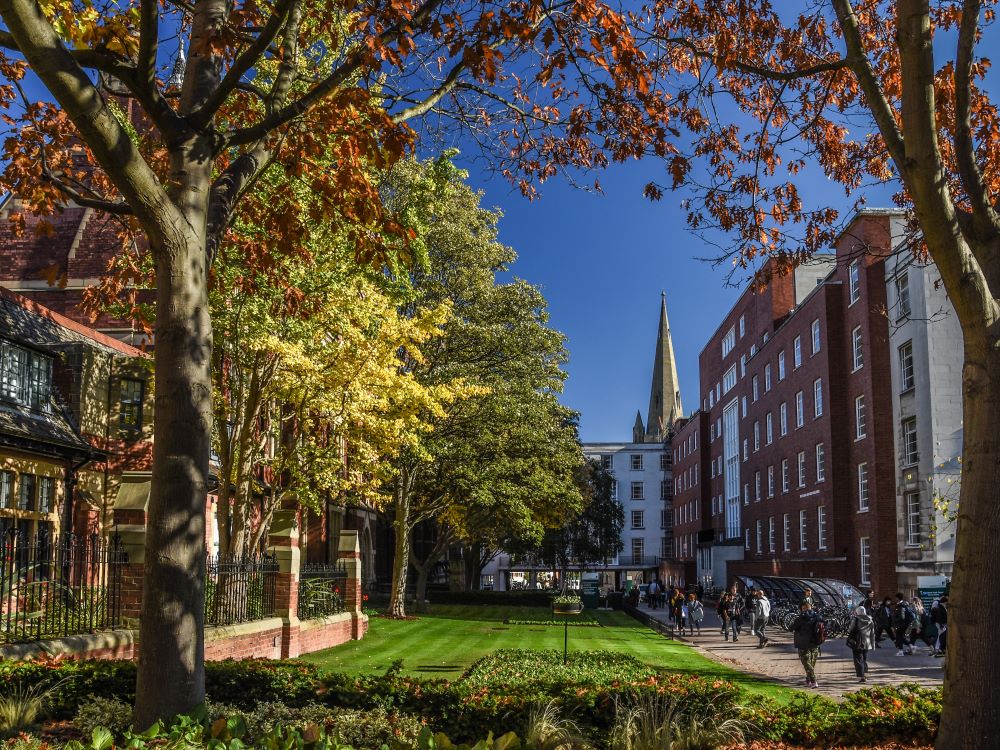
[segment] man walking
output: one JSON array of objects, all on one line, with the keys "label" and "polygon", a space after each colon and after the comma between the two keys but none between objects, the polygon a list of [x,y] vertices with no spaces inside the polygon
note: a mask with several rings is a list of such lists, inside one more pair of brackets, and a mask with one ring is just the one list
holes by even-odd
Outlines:
[{"label": "man walking", "polygon": [[896,656],[912,655],[913,650],[908,641],[908,633],[916,618],[908,603],[902,593],[897,593],[895,605],[892,614],[892,627],[895,638],[895,643],[897,650]]},{"label": "man walking", "polygon": [[655,609],[657,605],[657,599],[659,588],[656,580],[654,578],[649,584],[647,588],[647,603],[650,609]]},{"label": "man walking", "polygon": [[770,602],[762,589],[757,589],[753,592],[751,603],[753,622],[752,628],[759,640],[758,648],[762,648],[766,646],[769,641],[765,634],[765,630],[769,617],[771,609]]},{"label": "man walking", "polygon": [[804,600],[800,603],[800,613],[793,622],[792,626],[794,646],[797,650],[806,675],[806,686],[814,688],[818,686],[816,681],[815,666],[820,653],[820,647],[823,641],[821,621],[810,603]]}]

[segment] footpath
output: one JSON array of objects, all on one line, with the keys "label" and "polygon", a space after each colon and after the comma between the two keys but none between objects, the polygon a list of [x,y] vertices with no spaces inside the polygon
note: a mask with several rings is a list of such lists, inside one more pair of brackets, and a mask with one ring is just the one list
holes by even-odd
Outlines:
[{"label": "footpath", "polygon": [[[896,656],[897,650],[887,639],[868,654],[869,671],[867,684],[859,684],[854,669],[852,655],[843,638],[830,639],[823,645],[816,669],[818,687],[814,691],[835,699],[863,687],[882,686],[915,683],[925,687],[939,687],[943,680],[944,658],[931,657],[926,647],[908,656]],[[765,648],[757,648],[758,638],[750,634],[749,625],[745,624],[737,642],[726,641],[721,633],[721,623],[714,610],[714,604],[705,604],[706,613],[699,636],[682,635],[675,630],[675,639],[693,646],[715,661],[756,676],[804,689],[804,672],[790,634],[777,626],[769,626],[766,632],[770,643]],[[651,609],[641,604],[641,612],[665,623],[669,622],[667,608]]]}]

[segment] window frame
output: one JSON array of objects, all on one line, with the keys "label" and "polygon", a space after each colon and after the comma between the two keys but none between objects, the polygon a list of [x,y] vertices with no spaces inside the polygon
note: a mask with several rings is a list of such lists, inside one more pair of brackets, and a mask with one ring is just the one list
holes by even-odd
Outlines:
[{"label": "window frame", "polygon": [[919,443],[917,421],[916,416],[911,416],[901,420],[901,429],[902,465],[905,467],[916,466],[919,462]]},{"label": "window frame", "polygon": [[862,393],[855,398],[855,414],[856,440],[860,440],[867,437],[867,420],[866,401],[865,394]]},{"label": "window frame", "polygon": [[858,513],[870,511],[870,480],[868,472],[867,462],[858,462],[856,470],[856,476],[858,495]]},{"label": "window frame", "polygon": [[915,388],[915,376],[912,339],[901,344],[897,349],[897,361],[899,366],[900,380],[900,393],[905,393]]},{"label": "window frame", "polygon": [[863,334],[862,327],[859,325],[852,329],[851,335],[852,337],[852,357],[853,367],[852,372],[856,372],[864,367],[864,357]]},{"label": "window frame", "polygon": [[849,306],[855,304],[860,298],[861,291],[860,288],[861,281],[860,266],[860,260],[856,259],[849,264],[848,270],[849,292]]}]

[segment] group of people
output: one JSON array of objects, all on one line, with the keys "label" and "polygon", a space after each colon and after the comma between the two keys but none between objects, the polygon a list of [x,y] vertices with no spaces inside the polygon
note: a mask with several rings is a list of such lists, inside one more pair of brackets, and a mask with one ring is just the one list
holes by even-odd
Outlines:
[{"label": "group of people", "polygon": [[686,632],[693,636],[696,631],[700,635],[705,613],[701,598],[704,589],[699,585],[698,589],[686,593],[679,588],[674,587],[667,593],[654,579],[647,588],[647,602],[652,609],[663,606],[668,607],[668,618],[680,631],[682,635]]},{"label": "group of people", "polygon": [[921,599],[916,597],[909,601],[900,593],[896,593],[895,602],[889,596],[876,603],[873,592],[869,592],[863,605],[867,614],[872,618],[874,630],[874,647],[879,649],[882,641],[887,637],[896,647],[898,656],[911,655],[920,642],[926,645],[933,656],[944,656],[947,648],[947,619],[948,595],[934,601],[930,609],[925,608]]},{"label": "group of people", "polygon": [[762,589],[750,589],[745,597],[739,593],[738,588],[735,584],[721,595],[716,611],[722,624],[721,632],[727,641],[738,642],[745,621],[749,620],[750,628],[750,635],[758,637],[758,648],[764,648],[769,642],[765,632],[770,617],[771,603]]}]

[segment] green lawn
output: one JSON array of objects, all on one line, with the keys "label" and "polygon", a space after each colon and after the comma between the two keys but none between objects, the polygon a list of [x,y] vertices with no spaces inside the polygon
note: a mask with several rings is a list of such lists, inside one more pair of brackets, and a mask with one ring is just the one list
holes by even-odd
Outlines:
[{"label": "green lawn", "polygon": [[[435,605],[432,612],[415,620],[401,621],[373,617],[365,639],[301,657],[325,670],[358,674],[385,672],[395,661],[401,662],[403,672],[414,676],[455,678],[480,657],[498,648],[563,649],[563,627],[547,625],[505,625],[504,620],[542,620],[552,618],[547,609],[523,607],[473,606],[453,606]],[[574,651],[606,649],[628,653],[655,667],[666,671],[721,678],[733,681],[752,691],[783,700],[788,700],[795,691],[786,687],[761,680],[712,661],[683,643],[668,640],[621,612],[588,612],[601,623],[601,627],[569,627],[569,650]]]}]

